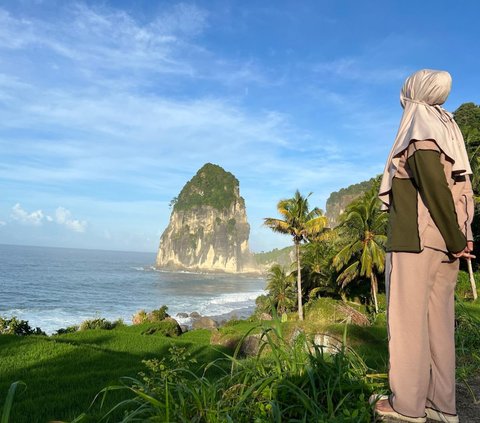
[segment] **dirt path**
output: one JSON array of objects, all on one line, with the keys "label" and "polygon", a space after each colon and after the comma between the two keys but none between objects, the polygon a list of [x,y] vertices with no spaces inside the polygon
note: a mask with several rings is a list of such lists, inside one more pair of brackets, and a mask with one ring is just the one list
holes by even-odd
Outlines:
[{"label": "dirt path", "polygon": [[480,376],[477,376],[469,381],[470,388],[471,388],[477,401],[477,404],[475,404],[471,394],[464,383],[457,383],[457,408],[460,420],[460,423],[480,423]]}]

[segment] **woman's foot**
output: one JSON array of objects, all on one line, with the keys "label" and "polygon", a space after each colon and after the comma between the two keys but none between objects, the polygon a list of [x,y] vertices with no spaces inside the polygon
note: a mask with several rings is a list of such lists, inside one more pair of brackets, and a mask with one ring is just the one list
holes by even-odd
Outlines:
[{"label": "woman's foot", "polygon": [[396,419],[402,421],[416,423],[426,423],[426,417],[411,417],[405,416],[395,411],[390,404],[388,398],[386,399],[382,399],[378,400],[375,404],[375,412],[376,416],[378,416],[381,421],[388,417]]}]

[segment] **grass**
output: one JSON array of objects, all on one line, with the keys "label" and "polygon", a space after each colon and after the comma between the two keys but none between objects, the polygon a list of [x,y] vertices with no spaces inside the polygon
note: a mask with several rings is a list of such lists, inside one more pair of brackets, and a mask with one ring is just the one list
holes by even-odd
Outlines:
[{"label": "grass", "polygon": [[[144,334],[155,324],[118,327],[112,330],[95,329],[56,336],[0,336],[0,406],[0,416],[11,415],[0,422],[31,423],[62,419],[68,422],[85,412],[82,422],[95,422],[116,404],[123,404],[119,413],[149,413],[163,421],[233,422],[300,421],[362,422],[371,419],[366,397],[371,391],[386,388],[386,379],[371,379],[368,375],[385,373],[387,365],[387,337],[384,318],[380,316],[371,327],[340,323],[342,316],[330,316],[321,309],[332,309],[331,300],[323,299],[311,307],[305,322],[289,321],[284,323],[240,321],[230,322],[213,335],[220,340],[239,340],[247,333],[263,334],[264,343],[259,357],[243,359],[231,357],[233,350],[221,345],[210,345],[211,332],[204,330],[191,331],[178,337],[167,337],[158,332],[151,335]],[[457,337],[458,377],[465,383],[480,367],[480,303],[457,301]],[[320,348],[305,349],[305,345],[319,332],[347,342],[338,355],[328,355]],[[100,411],[101,397],[89,408],[95,396],[104,387],[107,399]],[[13,383],[20,380],[26,384],[15,384],[16,392],[8,391]],[[295,332],[297,341],[290,340]]]},{"label": "grass", "polygon": [[249,359],[239,360],[234,357],[227,357],[205,365],[204,371],[220,363],[223,370],[225,362],[229,363],[229,370],[224,370],[223,376],[213,379],[202,374],[198,375],[191,371],[188,357],[182,357],[181,352],[176,348],[171,355],[159,361],[148,362],[149,372],[140,379],[126,378],[124,385],[107,388],[102,392],[107,396],[120,390],[128,392],[133,397],[120,403],[104,415],[105,422],[115,412],[122,411],[123,422],[149,421],[203,422],[208,423],[231,422],[239,423],[262,422],[354,422],[369,421],[372,416],[366,400],[376,385],[368,377],[367,368],[361,358],[351,350],[341,347],[333,354],[324,354],[323,347],[311,345],[304,336],[298,336],[294,342],[288,341],[282,333],[282,324],[277,321],[262,330],[263,343],[257,356]]},{"label": "grass", "polygon": [[[124,326],[110,331],[98,329],[51,337],[39,336],[20,337],[12,335],[0,335],[0,404],[3,405],[10,385],[17,380],[23,381],[27,387],[26,391],[16,395],[11,414],[11,422],[26,423],[43,422],[53,419],[73,419],[79,412],[88,408],[94,396],[102,387],[116,383],[121,376],[135,376],[143,369],[142,360],[162,357],[172,345],[183,346],[201,362],[209,362],[222,356],[227,350],[220,347],[213,348],[209,344],[210,333],[204,330],[187,333],[177,338],[170,338],[159,335],[142,335],[148,325]],[[122,398],[119,394],[111,398],[112,403]]]}]

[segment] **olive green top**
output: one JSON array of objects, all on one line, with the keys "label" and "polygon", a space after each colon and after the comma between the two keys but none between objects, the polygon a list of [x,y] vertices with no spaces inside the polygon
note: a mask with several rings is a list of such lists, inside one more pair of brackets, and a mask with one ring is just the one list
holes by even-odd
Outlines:
[{"label": "olive green top", "polygon": [[418,224],[418,194],[419,194],[444,240],[448,251],[454,253],[462,251],[466,246],[466,239],[459,227],[451,191],[448,184],[440,158],[440,152],[433,150],[416,150],[407,160],[411,178],[400,178],[394,177],[392,183],[390,212],[386,247],[387,251],[406,252],[421,252],[421,245]]}]

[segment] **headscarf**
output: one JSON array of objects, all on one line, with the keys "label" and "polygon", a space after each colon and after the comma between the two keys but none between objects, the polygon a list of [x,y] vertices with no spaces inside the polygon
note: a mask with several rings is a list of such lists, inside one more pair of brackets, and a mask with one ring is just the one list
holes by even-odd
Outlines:
[{"label": "headscarf", "polygon": [[434,140],[443,153],[453,162],[452,171],[458,174],[472,174],[463,137],[459,128],[452,115],[440,106],[446,101],[451,88],[451,77],[449,72],[425,69],[414,73],[405,81],[400,94],[400,102],[404,110],[397,135],[387,160],[379,192],[379,196],[382,202],[382,209],[388,209],[390,204],[389,195],[392,185],[392,180],[398,167],[401,154],[408,146],[412,140]]}]

